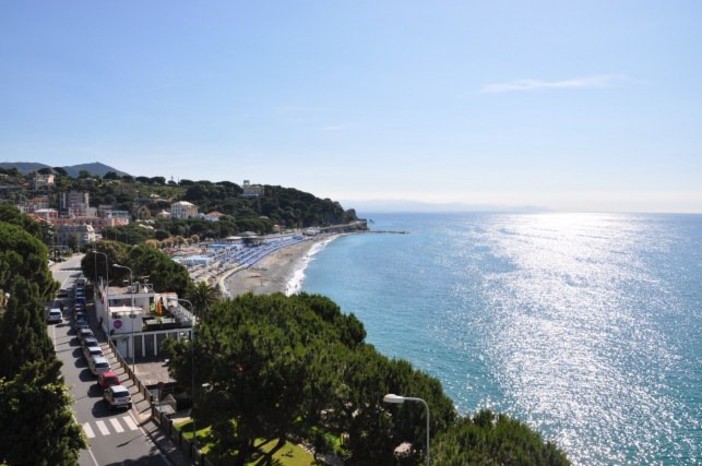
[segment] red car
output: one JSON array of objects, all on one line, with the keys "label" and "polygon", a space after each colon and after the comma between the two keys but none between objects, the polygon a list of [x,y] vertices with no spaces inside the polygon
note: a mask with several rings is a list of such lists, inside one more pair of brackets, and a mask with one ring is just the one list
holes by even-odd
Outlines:
[{"label": "red car", "polygon": [[120,385],[120,382],[117,374],[112,371],[108,371],[98,375],[98,385],[104,390],[111,386]]}]

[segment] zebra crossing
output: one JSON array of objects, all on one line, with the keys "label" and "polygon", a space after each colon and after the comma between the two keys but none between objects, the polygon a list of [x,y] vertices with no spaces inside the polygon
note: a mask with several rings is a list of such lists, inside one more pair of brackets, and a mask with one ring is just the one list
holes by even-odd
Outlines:
[{"label": "zebra crossing", "polygon": [[89,439],[95,438],[97,435],[106,436],[116,433],[122,433],[128,430],[133,431],[138,429],[138,426],[131,416],[127,415],[110,418],[106,420],[98,420],[84,423],[82,427],[83,427],[84,432]]}]

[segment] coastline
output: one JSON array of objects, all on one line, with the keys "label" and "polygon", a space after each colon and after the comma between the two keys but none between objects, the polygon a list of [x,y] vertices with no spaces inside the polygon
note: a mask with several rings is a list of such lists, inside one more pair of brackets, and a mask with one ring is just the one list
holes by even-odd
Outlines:
[{"label": "coastline", "polygon": [[230,297],[233,297],[250,292],[257,295],[262,294],[269,294],[280,292],[288,295],[296,293],[300,290],[304,277],[304,272],[312,257],[340,235],[334,235],[314,238],[281,249],[271,253],[254,266],[249,268],[233,272],[224,279],[225,285]]}]

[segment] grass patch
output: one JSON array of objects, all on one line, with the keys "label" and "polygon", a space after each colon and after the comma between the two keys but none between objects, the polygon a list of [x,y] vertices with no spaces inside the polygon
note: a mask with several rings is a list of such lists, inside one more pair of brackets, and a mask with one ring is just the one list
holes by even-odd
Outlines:
[{"label": "grass patch", "polygon": [[[258,439],[255,444],[259,452],[254,455],[254,459],[246,464],[250,466],[262,466],[266,465],[287,466],[313,466],[317,465],[312,454],[295,444],[288,441],[284,445],[269,456],[270,452],[274,449],[277,444],[277,439],[267,441],[264,439]],[[212,429],[208,426],[197,430],[197,441],[201,451],[206,454],[214,447],[210,433]],[[174,423],[174,427],[180,431],[185,439],[191,441],[193,437],[192,426],[192,420],[187,419],[182,421]]]},{"label": "grass patch", "polygon": [[[214,445],[211,441],[211,430],[210,425],[202,428],[197,429],[197,441],[200,451],[207,454]],[[185,419],[185,420],[173,423],[173,426],[182,433],[183,438],[187,439],[188,441],[192,441],[193,437],[192,424],[193,424],[191,419]]]}]

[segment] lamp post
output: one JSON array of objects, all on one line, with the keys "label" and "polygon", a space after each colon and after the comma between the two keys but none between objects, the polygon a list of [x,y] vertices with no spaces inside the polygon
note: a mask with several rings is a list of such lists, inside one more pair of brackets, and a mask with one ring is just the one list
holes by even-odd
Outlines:
[{"label": "lamp post", "polygon": [[421,398],[400,396],[393,394],[386,394],[383,398],[383,402],[391,404],[402,404],[406,401],[419,402],[423,404],[426,410],[426,465],[430,466],[430,416],[429,409],[428,405],[425,400]]},{"label": "lamp post", "polygon": [[190,312],[193,317],[191,331],[191,394],[192,398],[191,405],[191,416],[193,436],[193,444],[196,449],[197,447],[197,434],[195,418],[192,414],[195,404],[195,372],[194,355],[195,317],[193,304],[189,300],[181,298],[175,298],[179,302],[184,302],[188,304],[190,308]]},{"label": "lamp post", "polygon": [[[107,319],[108,325],[107,332],[108,342],[111,337],[110,333],[111,331],[110,327],[110,323],[111,317],[109,311],[109,262],[107,254],[102,252],[97,251],[93,249],[92,253],[93,253],[95,260],[95,265],[97,263],[96,258],[98,254],[105,256],[106,275],[105,296],[104,309]],[[97,275],[97,265],[96,266],[96,277]]]},{"label": "lamp post", "polygon": [[133,320],[135,316],[133,312],[134,306],[134,296],[133,277],[133,273],[131,268],[127,266],[120,265],[115,263],[112,267],[128,270],[130,275],[130,284],[131,304],[130,315],[129,313],[130,321],[131,350],[132,362],[132,373],[135,373],[135,356],[134,339],[133,324]]}]

